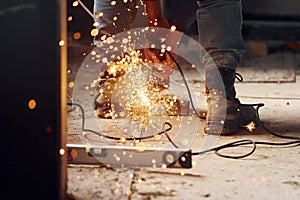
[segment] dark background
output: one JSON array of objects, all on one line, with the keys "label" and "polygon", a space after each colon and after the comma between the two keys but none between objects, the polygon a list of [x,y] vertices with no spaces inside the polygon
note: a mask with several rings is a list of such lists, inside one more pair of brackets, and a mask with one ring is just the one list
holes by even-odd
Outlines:
[{"label": "dark background", "polygon": [[[1,92],[0,138],[1,160],[1,171],[0,175],[1,183],[1,199],[58,199],[62,196],[61,170],[61,156],[59,156],[59,150],[62,146],[60,125],[62,121],[60,117],[61,110],[60,105],[60,49],[58,43],[60,39],[60,6],[59,1],[17,0],[1,1],[0,6],[0,20],[1,34],[0,41],[1,57],[0,78]],[[28,106],[28,102],[32,99],[36,100],[36,107],[32,111]]]}]

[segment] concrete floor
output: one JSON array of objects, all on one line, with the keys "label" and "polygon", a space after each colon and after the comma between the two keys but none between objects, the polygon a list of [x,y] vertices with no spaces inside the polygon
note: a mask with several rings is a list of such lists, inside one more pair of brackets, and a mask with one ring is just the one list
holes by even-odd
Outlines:
[{"label": "concrete floor", "polygon": [[[161,200],[174,199],[270,199],[299,199],[300,195],[300,146],[281,147],[258,145],[257,149],[251,156],[241,159],[231,159],[219,157],[213,153],[202,156],[193,156],[193,167],[189,169],[171,169],[153,168],[129,169],[110,169],[88,165],[68,165],[68,194],[75,199],[128,199],[133,200],[148,199],[157,199]],[[300,76],[296,75],[296,81],[287,83],[277,83],[271,82],[265,83],[245,82],[236,84],[238,95],[242,103],[265,103],[264,107],[260,109],[260,115],[262,120],[268,128],[281,134],[300,136]],[[252,132],[244,130],[232,136],[221,136],[212,141],[215,146],[243,139],[250,139],[256,141],[283,142],[288,141],[269,135],[262,127],[258,127]],[[203,150],[201,143],[206,136],[203,132],[204,121],[200,121],[197,130],[190,129],[198,133],[189,146],[193,152]],[[76,120],[69,123],[69,142],[77,143],[81,142],[70,135],[80,131],[76,125]],[[228,153],[244,153],[250,150],[249,146],[224,151]],[[296,56],[296,66],[300,66],[300,58]],[[117,145],[114,141],[109,145]],[[272,69],[266,73],[272,73]]]}]

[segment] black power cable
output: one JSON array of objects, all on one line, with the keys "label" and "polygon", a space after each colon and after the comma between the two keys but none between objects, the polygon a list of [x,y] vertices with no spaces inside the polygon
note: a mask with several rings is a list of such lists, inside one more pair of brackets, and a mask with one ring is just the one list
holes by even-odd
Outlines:
[{"label": "black power cable", "polygon": [[[80,108],[81,113],[82,117],[81,116],[82,121],[81,126],[82,131],[86,132],[90,132],[97,135],[102,137],[105,138],[115,140],[120,140],[120,138],[118,137],[111,136],[100,133],[96,131],[90,129],[86,129],[85,126],[85,113],[83,108],[80,104],[76,103],[67,103],[67,105],[71,106],[75,106]],[[148,135],[150,136],[138,137],[130,137],[124,138],[127,140],[140,140],[152,138],[155,136],[151,135]],[[166,130],[164,127],[164,130],[160,132],[156,133],[160,135],[162,134],[165,134],[172,129],[172,127],[171,123],[167,122],[165,122],[164,125],[168,125],[169,126]]]}]

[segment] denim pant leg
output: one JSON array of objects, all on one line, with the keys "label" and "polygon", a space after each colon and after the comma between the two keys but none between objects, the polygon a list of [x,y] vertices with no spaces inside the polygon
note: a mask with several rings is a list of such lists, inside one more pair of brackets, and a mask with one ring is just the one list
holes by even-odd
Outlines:
[{"label": "denim pant leg", "polygon": [[179,31],[186,32],[196,20],[196,12],[198,8],[198,6],[196,0],[164,0],[164,15],[168,21],[170,25],[175,25]]},{"label": "denim pant leg", "polygon": [[197,12],[197,18],[199,37],[200,44],[205,48],[213,59],[216,65],[225,65],[230,68],[235,69],[239,61],[240,53],[243,53],[245,51],[245,47],[243,39],[241,32],[242,24],[241,0],[198,0],[199,8]]},{"label": "denim pant leg", "polygon": [[95,45],[99,44],[101,36],[106,35],[108,36],[117,34],[121,32],[129,29],[132,27],[136,14],[137,10],[136,5],[137,7],[137,0],[130,0],[126,1],[122,0],[115,0],[116,4],[114,5],[111,0],[94,0],[94,20],[97,24],[96,28],[98,29],[99,33],[97,37],[95,37],[94,42]]},{"label": "denim pant leg", "polygon": [[245,46],[241,32],[242,24],[241,0],[199,0],[199,9],[197,12],[197,19],[200,44],[206,49],[208,53],[204,52],[199,53],[205,66],[206,78],[206,84],[208,91],[214,89],[225,92],[224,97],[231,100],[235,98],[236,94],[234,86],[235,74],[235,70],[238,65],[241,53],[245,52]]}]

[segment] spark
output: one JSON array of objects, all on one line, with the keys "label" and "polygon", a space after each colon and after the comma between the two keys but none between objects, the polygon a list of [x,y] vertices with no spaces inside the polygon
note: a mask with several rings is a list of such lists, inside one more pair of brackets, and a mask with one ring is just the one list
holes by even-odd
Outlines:
[{"label": "spark", "polygon": [[31,99],[28,103],[28,105],[29,109],[33,110],[36,106],[36,101],[33,99]]},{"label": "spark", "polygon": [[74,86],[74,82],[72,80],[71,82],[69,82],[68,86],[70,87],[68,88],[73,88]]},{"label": "spark", "polygon": [[126,194],[128,195],[126,196],[131,196],[132,194],[132,190],[127,190]]},{"label": "spark", "polygon": [[97,36],[99,33],[98,29],[92,29],[90,33],[92,37],[93,36]]},{"label": "spark", "polygon": [[120,139],[121,143],[125,144],[126,142],[126,138],[125,137],[121,137]]},{"label": "spark", "polygon": [[143,181],[140,177],[138,180],[138,183],[142,183]]},{"label": "spark", "polygon": [[247,128],[251,133],[255,128],[255,123],[253,121],[248,124],[244,126],[243,127]]},{"label": "spark", "polygon": [[94,26],[96,27],[99,26],[99,22],[94,22],[93,25]]},{"label": "spark", "polygon": [[52,129],[52,127],[51,126],[47,126],[46,128],[46,132],[49,133],[51,133]]},{"label": "spark", "polygon": [[130,116],[134,119],[132,120],[141,120],[143,125],[145,125],[149,124],[151,115],[151,112],[150,112],[152,108],[155,103],[155,98],[153,93],[150,89],[149,91],[148,85],[144,85],[144,86],[139,89],[140,90],[135,91],[131,97],[131,99],[129,109]]},{"label": "spark", "polygon": [[76,32],[73,34],[73,38],[76,40],[80,39],[81,37],[81,33],[80,32]]},{"label": "spark", "polygon": [[74,6],[72,7],[75,7],[79,5],[78,1],[74,1],[72,5]]},{"label": "spark", "polygon": [[114,41],[113,37],[108,37],[106,40],[107,44],[110,44],[114,42]]},{"label": "spark", "polygon": [[103,41],[106,39],[106,35],[103,35],[103,37],[102,35],[100,39]]},{"label": "spark", "polygon": [[94,80],[91,84],[90,87],[92,88],[96,87],[97,81],[98,80]]},{"label": "spark", "polygon": [[176,26],[172,25],[174,26],[171,26],[171,32],[174,32],[176,30]]},{"label": "spark", "polygon": [[59,150],[59,154],[62,156],[65,154],[65,150],[62,148]]},{"label": "spark", "polygon": [[161,139],[161,135],[157,134],[154,134],[154,139],[156,140],[160,140]]},{"label": "spark", "polygon": [[184,163],[186,160],[187,159],[183,156],[182,155],[181,159]]},{"label": "spark", "polygon": [[123,44],[127,44],[128,43],[128,39],[127,38],[123,38],[122,42]]},{"label": "spark", "polygon": [[[104,58],[103,57],[101,61],[103,62],[101,63],[107,63],[108,61],[109,60],[105,57]],[[110,67],[109,70],[111,70]]]},{"label": "spark", "polygon": [[78,154],[78,152],[74,149],[72,149],[70,153],[69,151],[69,155],[73,158],[77,158]]},{"label": "spark", "polygon": [[65,45],[65,41],[64,40],[60,40],[59,42],[59,46],[64,46]]}]

